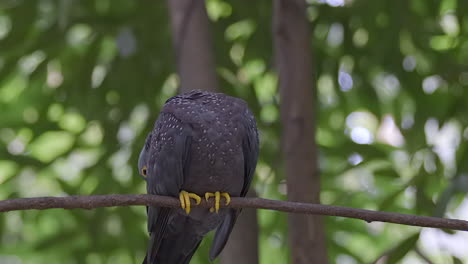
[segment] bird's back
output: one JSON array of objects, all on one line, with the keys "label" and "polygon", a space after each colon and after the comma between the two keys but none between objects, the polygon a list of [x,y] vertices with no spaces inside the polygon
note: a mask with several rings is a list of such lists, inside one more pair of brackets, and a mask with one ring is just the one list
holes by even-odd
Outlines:
[{"label": "bird's back", "polygon": [[242,147],[242,141],[247,131],[246,126],[255,125],[252,115],[248,109],[247,105],[243,100],[218,93],[211,93],[200,91],[194,91],[169,99],[162,112],[170,113],[183,122],[191,125],[193,130],[190,153],[190,160],[184,184],[189,192],[202,193],[214,190],[226,192],[233,196],[239,196],[243,186],[244,162]]}]

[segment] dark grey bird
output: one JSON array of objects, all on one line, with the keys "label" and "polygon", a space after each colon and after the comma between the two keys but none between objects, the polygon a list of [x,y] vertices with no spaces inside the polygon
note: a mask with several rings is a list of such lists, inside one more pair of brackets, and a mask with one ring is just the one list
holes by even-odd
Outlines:
[{"label": "dark grey bird", "polygon": [[[246,195],[253,177],[259,150],[258,134],[254,117],[246,104],[243,100],[223,94],[196,90],[173,97],[166,101],[155,124],[154,128],[148,136],[139,158],[139,172],[147,180],[147,193],[179,197],[182,208],[162,208],[148,207],[148,230],[150,234],[150,240],[144,264],[188,264],[204,236],[210,231],[217,229],[209,255],[210,262],[216,258],[224,247],[240,212],[240,209],[220,208],[220,202],[229,203],[231,197],[242,197]],[[214,196],[215,208],[208,209],[192,207],[193,202],[197,204],[201,200],[200,195],[208,199]]]}]

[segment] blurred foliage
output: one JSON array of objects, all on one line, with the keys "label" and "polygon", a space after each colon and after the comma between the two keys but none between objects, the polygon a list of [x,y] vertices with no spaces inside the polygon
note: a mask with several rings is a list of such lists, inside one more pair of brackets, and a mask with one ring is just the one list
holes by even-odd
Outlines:
[{"label": "blurred foliage", "polygon": [[[311,1],[308,7],[317,91],[317,141],[319,145],[323,203],[414,214],[456,217],[461,215],[468,187],[467,147],[468,129],[468,2],[464,0],[345,1]],[[1,0],[0,6],[0,199],[39,196],[144,193],[145,187],[136,170],[138,154],[163,102],[178,91],[166,1],[102,0],[98,1],[44,0],[37,1]],[[261,131],[261,155],[257,171],[255,188],[261,197],[284,200],[286,193],[280,155],[280,130],[276,75],[273,70],[271,23],[272,4],[270,0],[252,1],[247,5],[242,1],[207,0],[207,8],[212,24],[218,71],[224,92],[244,98],[255,112]],[[146,246],[146,213],[142,206],[91,210],[59,210],[10,212],[0,215],[0,263],[141,263]],[[468,263],[468,256],[451,244],[439,245],[428,240],[459,241],[458,246],[468,243],[468,237],[455,232],[427,232],[421,228],[375,223],[369,224],[356,220],[328,217],[326,221],[329,255],[332,263],[369,263],[380,258],[379,263],[424,263],[421,253],[436,263]],[[286,214],[259,210],[261,263],[288,263]],[[205,263],[209,242],[205,241],[192,263]]]}]

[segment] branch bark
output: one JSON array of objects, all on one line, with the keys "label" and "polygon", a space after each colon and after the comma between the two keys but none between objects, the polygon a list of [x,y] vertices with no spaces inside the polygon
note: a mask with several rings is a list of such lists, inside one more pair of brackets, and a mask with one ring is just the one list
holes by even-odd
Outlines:
[{"label": "branch bark", "polygon": [[[359,219],[369,222],[383,222],[422,227],[441,228],[464,231],[468,231],[468,221],[462,220],[423,216],[419,216],[397,213],[374,211],[370,210],[336,206],[316,204],[296,202],[272,200],[259,198],[244,198],[232,197],[231,203],[226,207],[239,208],[250,208],[274,210],[288,213],[318,215],[334,216]],[[106,207],[125,206],[154,206],[175,208],[180,207],[180,203],[178,199],[172,197],[143,194],[115,195],[101,195],[58,197],[47,197],[21,198],[4,200],[0,201],[0,212],[5,212],[23,210],[41,210],[58,208],[63,209],[90,209]],[[208,208],[213,207],[213,201],[208,202],[204,201],[197,207]]]}]

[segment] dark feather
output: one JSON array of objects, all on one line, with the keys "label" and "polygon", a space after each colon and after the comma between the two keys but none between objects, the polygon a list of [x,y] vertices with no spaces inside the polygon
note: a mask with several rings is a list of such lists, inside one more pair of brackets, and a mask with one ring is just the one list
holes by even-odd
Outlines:
[{"label": "dark feather", "polygon": [[[185,165],[189,160],[189,152],[191,141],[191,127],[183,123],[172,115],[168,113],[162,113],[156,123],[155,134],[152,138],[151,146],[151,150],[153,154],[150,158],[150,163],[154,166],[150,166],[148,172],[147,189],[150,194],[177,196],[184,181],[184,171]],[[177,209],[148,207],[148,230],[150,233],[150,240],[147,257],[151,264],[154,262],[167,231],[168,220]],[[165,157],[163,159],[157,157]]]}]

